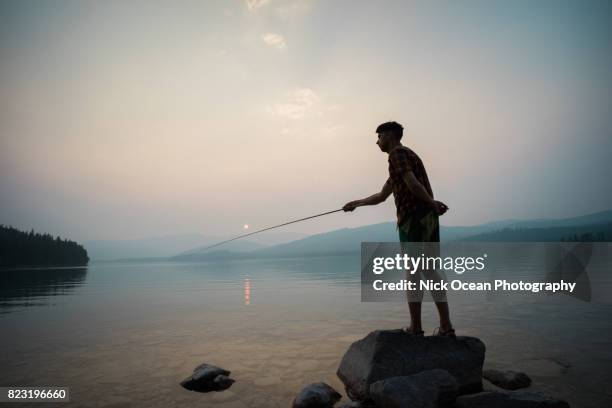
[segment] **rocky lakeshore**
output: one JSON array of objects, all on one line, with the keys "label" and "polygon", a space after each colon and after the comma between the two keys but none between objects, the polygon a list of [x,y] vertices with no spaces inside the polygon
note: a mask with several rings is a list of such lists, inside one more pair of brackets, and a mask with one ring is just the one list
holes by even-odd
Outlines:
[{"label": "rocky lakeshore", "polygon": [[[427,337],[414,336],[401,330],[378,330],[353,343],[344,355],[337,372],[351,401],[339,402],[340,394],[326,383],[317,383],[306,385],[293,402],[293,408],[435,408],[439,407],[478,408],[498,407],[505,408],[569,408],[569,403],[535,391],[522,389],[530,386],[531,380],[525,373],[508,370],[503,371],[490,369],[483,371],[486,347],[480,339],[466,336],[452,337],[431,336]],[[495,385],[495,390],[483,390],[483,378]]]},{"label": "rocky lakeshore", "polygon": [[[486,346],[479,338],[464,336],[452,337],[430,336],[415,336],[400,330],[377,330],[352,343],[342,358],[336,374],[344,386],[349,401],[343,401],[340,393],[325,382],[317,382],[306,385],[297,393],[291,408],[488,408],[492,407],[511,408],[569,408],[569,403],[528,388],[532,381],[526,373],[510,370],[484,369]],[[180,383],[186,389],[199,392],[220,392],[230,387],[236,381],[230,377],[230,371],[208,363],[197,365],[192,374]]]}]

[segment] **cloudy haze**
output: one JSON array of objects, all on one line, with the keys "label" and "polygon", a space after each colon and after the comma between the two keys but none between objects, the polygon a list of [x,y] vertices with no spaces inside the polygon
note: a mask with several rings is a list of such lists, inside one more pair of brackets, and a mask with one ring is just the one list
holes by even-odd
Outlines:
[{"label": "cloudy haze", "polygon": [[[446,225],[474,224],[498,219],[574,216],[612,208],[612,123],[609,112],[612,101],[612,3],[608,1],[495,1],[431,2],[299,1],[251,0],[241,1],[96,2],[76,1],[4,1],[0,3],[0,223],[81,239],[119,239],[180,233],[237,234],[248,224],[253,229],[341,207],[345,202],[377,192],[387,179],[387,158],[375,145],[375,127],[382,122],[395,119],[405,126],[404,143],[414,149],[426,164],[436,197],[452,208],[441,220]],[[395,219],[392,198],[382,206],[361,208],[293,226],[290,230],[310,233]]]}]

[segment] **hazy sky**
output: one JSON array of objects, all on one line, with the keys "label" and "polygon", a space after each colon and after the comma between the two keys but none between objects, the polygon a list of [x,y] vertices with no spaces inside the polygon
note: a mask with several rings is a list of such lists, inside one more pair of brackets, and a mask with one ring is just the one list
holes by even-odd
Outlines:
[{"label": "hazy sky", "polygon": [[[452,208],[441,220],[445,225],[469,225],[499,219],[573,216],[612,208],[612,1],[600,1],[275,1],[47,1],[0,1],[0,223],[81,239],[131,238],[189,232],[232,235],[241,232],[244,222],[256,228],[341,207],[344,203],[379,191],[388,176],[387,157],[375,146],[375,126],[390,119],[405,125],[404,142],[424,159],[436,197]],[[361,208],[293,226],[289,230],[309,233],[393,220],[395,215],[392,197],[382,206]]]}]

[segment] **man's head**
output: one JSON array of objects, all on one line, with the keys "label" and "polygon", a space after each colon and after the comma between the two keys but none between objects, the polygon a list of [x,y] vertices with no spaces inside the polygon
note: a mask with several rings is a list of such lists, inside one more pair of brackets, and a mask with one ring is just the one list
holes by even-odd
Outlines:
[{"label": "man's head", "polygon": [[378,135],[378,139],[376,143],[383,152],[389,152],[391,149],[393,147],[399,143],[403,135],[403,126],[396,122],[385,122],[377,127],[376,132]]}]

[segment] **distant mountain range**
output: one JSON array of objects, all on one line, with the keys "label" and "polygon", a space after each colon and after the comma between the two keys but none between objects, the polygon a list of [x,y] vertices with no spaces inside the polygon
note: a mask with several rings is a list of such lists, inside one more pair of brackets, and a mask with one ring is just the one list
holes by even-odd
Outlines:
[{"label": "distant mountain range", "polygon": [[[83,244],[87,250],[90,258],[95,261],[153,258],[166,258],[182,253],[198,252],[204,247],[226,239],[228,237],[211,236],[200,234],[184,234],[129,240],[97,240],[87,241]],[[281,231],[258,235],[255,240],[237,240],[224,245],[222,249],[236,252],[251,251],[306,237],[307,234]]]},{"label": "distant mountain range", "polygon": [[488,232],[463,238],[463,240],[471,241],[494,242],[547,242],[570,241],[603,241],[607,242],[612,241],[612,222],[604,222],[606,223],[566,226],[557,226],[530,228],[531,227],[509,228],[505,228],[501,230]]},{"label": "distant mountain range", "polygon": [[[510,220],[499,221],[473,226],[441,226],[441,241],[465,240],[476,241],[536,242],[569,240],[592,233],[608,240],[612,240],[612,210],[582,216],[558,219]],[[237,251],[225,246],[209,250],[200,250],[196,249],[181,253],[170,258],[174,261],[193,261],[263,257],[286,257],[339,254],[359,252],[361,242],[394,242],[398,240],[398,236],[395,223],[389,222],[354,228],[346,228],[315,235],[281,244],[263,248],[254,248],[250,250]]]}]

